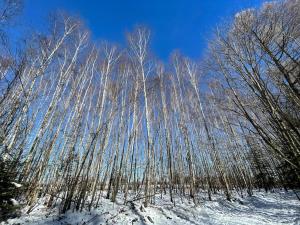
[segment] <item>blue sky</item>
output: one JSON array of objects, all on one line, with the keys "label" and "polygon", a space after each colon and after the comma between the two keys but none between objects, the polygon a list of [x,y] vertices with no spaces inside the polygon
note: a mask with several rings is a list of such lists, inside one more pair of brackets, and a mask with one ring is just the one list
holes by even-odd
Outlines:
[{"label": "blue sky", "polygon": [[152,33],[151,45],[153,53],[163,60],[167,60],[169,55],[174,49],[178,49],[184,54],[195,59],[199,58],[204,51],[207,44],[207,40],[211,37],[213,28],[224,21],[229,19],[237,12],[245,8],[257,7],[264,1],[260,0],[192,0],[139,0],[108,0],[104,1],[100,0],[25,0],[25,7],[24,11],[25,17],[24,24],[37,29],[41,29],[44,25],[48,14],[53,11],[60,9],[80,16],[92,32],[93,38],[97,40],[106,40],[117,43],[124,44],[126,31],[130,31],[136,25],[146,25],[151,29]]}]

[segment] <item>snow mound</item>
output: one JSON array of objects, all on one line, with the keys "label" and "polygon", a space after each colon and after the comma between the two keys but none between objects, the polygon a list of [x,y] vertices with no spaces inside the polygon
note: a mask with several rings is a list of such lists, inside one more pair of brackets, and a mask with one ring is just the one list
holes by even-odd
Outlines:
[{"label": "snow mound", "polygon": [[16,200],[12,198],[10,200],[13,205],[15,206],[19,206],[19,202]]},{"label": "snow mound", "polygon": [[15,182],[11,182],[11,184],[12,184],[17,188],[23,187],[22,186],[22,185]]}]

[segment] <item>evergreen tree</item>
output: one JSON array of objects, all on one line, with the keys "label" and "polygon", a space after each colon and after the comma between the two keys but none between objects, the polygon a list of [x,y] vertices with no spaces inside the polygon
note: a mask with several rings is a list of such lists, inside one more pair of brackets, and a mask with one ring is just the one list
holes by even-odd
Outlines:
[{"label": "evergreen tree", "polygon": [[13,161],[9,155],[7,154],[3,154],[0,158],[0,221],[7,219],[7,218],[16,216],[18,213],[17,214],[18,207],[19,209],[18,202],[14,199],[17,199],[21,185],[15,182],[17,171],[16,172],[16,167],[11,166]]}]

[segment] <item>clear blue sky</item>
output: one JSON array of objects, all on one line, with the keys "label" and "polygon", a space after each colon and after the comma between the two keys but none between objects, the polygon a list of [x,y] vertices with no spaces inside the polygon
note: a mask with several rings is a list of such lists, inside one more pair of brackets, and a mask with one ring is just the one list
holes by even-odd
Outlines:
[{"label": "clear blue sky", "polygon": [[147,25],[152,31],[152,51],[161,59],[166,60],[173,49],[178,49],[184,54],[193,58],[199,58],[203,52],[212,33],[212,29],[226,19],[230,19],[235,13],[245,8],[257,7],[264,1],[260,0],[146,0],[108,0],[104,1],[100,0],[25,0],[25,8],[24,13],[25,19],[24,23],[38,29],[45,25],[45,21],[49,12],[60,9],[80,16],[92,32],[94,39],[106,40],[123,44],[125,41],[125,32],[131,30],[136,25]]}]

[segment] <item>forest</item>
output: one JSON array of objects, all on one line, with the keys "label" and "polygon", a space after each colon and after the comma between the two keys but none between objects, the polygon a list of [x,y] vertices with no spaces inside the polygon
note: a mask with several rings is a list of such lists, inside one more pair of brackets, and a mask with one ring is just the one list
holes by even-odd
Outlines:
[{"label": "forest", "polygon": [[49,16],[44,30],[20,36],[16,47],[12,43],[11,31],[22,17],[23,0],[1,0],[0,7],[0,221],[9,218],[18,207],[11,201],[16,199],[26,205],[26,214],[32,213],[41,198],[46,208],[56,207],[60,214],[72,211],[92,210],[101,207],[102,198],[134,207],[134,202],[141,201],[144,208],[154,205],[162,195],[172,205],[176,206],[182,199],[188,199],[195,206],[201,206],[203,200],[212,202],[217,194],[226,201],[231,202],[238,198],[251,197],[255,191],[268,192],[283,190],[292,193],[300,204],[300,8],[300,0],[268,2],[258,8],[248,9],[237,14],[229,21],[216,27],[204,57],[199,60],[192,59],[175,50],[166,62],[157,58],[151,50],[151,29],[139,25],[126,34],[127,45],[123,46],[104,41],[99,42],[91,38],[91,32],[79,18],[62,12],[55,12]]}]

